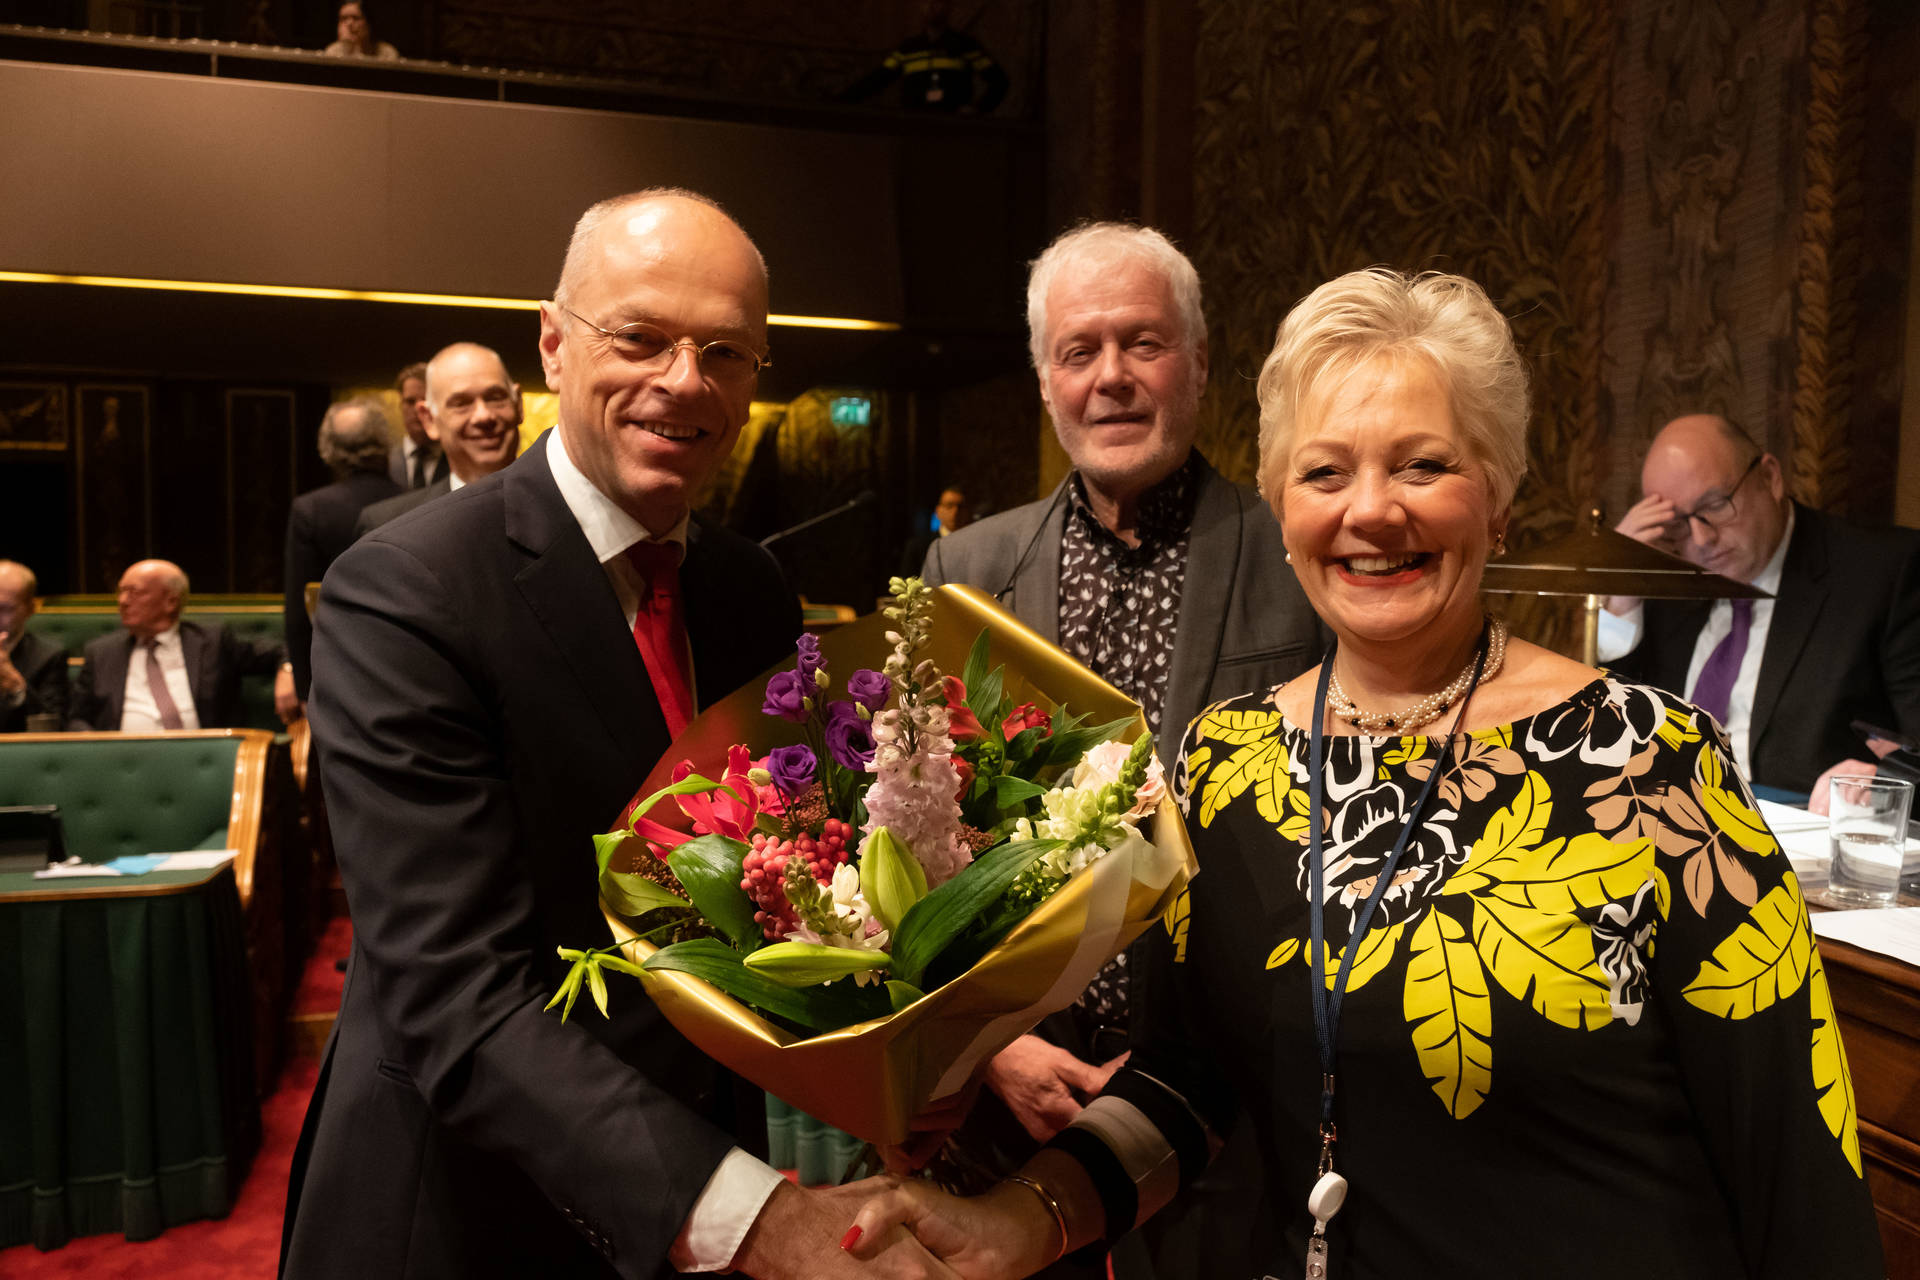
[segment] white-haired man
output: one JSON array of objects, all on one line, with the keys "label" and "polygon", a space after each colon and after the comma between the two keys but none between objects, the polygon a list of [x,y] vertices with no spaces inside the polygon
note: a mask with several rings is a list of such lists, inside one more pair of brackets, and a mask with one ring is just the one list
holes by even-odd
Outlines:
[{"label": "white-haired man", "polygon": [[276,676],[276,703],[292,692],[292,675],[284,666],[284,649],[278,644],[248,641],[222,625],[182,619],[190,588],[186,573],[168,560],[148,559],[128,567],[118,583],[117,598],[121,627],[86,644],[69,709],[71,729],[144,733],[234,727],[239,724],[241,679],[247,675]]},{"label": "white-haired man", "polygon": [[[993,592],[1028,624],[1140,702],[1170,767],[1189,719],[1214,700],[1286,681],[1315,663],[1323,647],[1319,625],[1286,564],[1280,528],[1254,491],[1222,478],[1194,448],[1199,401],[1207,380],[1208,348],[1199,277],[1190,261],[1158,230],[1117,223],[1091,223],[1061,235],[1032,263],[1027,290],[1030,349],[1044,403],[1074,469],[1048,498],[988,519],[932,543],[922,574],[931,583],[961,582]],[[987,1085],[1034,1145],[1052,1136],[1101,1088],[1127,1048],[1128,960],[1124,954],[1099,975],[1080,1001],[1001,1053],[988,1067]],[[1218,1254],[1218,1233],[1180,1230],[1183,1246],[1155,1249],[1157,1274],[1214,1275],[1238,1264]],[[1022,1143],[988,1098],[962,1131],[960,1142],[997,1148],[985,1159],[1020,1161]],[[1245,1187],[1238,1160],[1209,1174],[1214,1188]],[[1116,1252],[1116,1272],[1146,1275],[1145,1262]]]},{"label": "white-haired man", "polygon": [[[539,349],[560,422],[514,465],[367,534],[333,564],[316,619],[311,714],[355,941],[341,1008],[293,1165],[283,1241],[283,1276],[645,1277],[730,1268],[758,1278],[861,1275],[839,1241],[864,1193],[805,1193],[734,1145],[765,1124],[759,1091],[742,1092],[633,989],[603,1017],[584,1009],[565,1022],[545,1009],[568,969],[555,950],[603,939],[589,838],[607,827],[692,714],[792,652],[800,611],[775,562],[758,545],[689,517],[690,500],[726,458],[745,421],[766,349],[767,271],[746,232],[709,200],[682,191],[649,191],[595,205],[577,225],[554,300],[542,307]],[[904,1235],[882,1257],[878,1275],[945,1274]]]}]

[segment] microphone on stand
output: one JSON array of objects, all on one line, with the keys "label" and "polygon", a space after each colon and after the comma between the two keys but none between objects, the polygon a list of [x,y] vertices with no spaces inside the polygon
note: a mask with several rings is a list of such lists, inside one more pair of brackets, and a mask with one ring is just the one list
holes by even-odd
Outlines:
[{"label": "microphone on stand", "polygon": [[761,539],[759,544],[764,548],[771,548],[774,544],[858,509],[873,505],[878,501],[877,494],[872,489],[865,489],[847,501]]}]

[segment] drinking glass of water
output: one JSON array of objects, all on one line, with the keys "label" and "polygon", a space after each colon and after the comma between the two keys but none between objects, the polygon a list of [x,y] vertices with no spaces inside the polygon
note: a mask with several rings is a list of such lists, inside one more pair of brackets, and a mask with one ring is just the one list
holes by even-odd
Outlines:
[{"label": "drinking glass of water", "polygon": [[1832,859],[1828,896],[1852,906],[1881,907],[1893,905],[1898,895],[1909,813],[1914,799],[1912,782],[1878,776],[1835,776],[1830,783],[1829,828]]}]

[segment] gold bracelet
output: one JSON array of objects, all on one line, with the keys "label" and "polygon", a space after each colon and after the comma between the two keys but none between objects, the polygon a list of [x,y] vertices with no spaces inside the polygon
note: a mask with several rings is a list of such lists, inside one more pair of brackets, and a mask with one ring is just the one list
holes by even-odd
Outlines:
[{"label": "gold bracelet", "polygon": [[1018,1184],[1030,1189],[1040,1200],[1043,1206],[1049,1213],[1060,1231],[1061,1241],[1059,1251],[1048,1265],[1061,1259],[1068,1250],[1069,1238],[1068,1228],[1062,1207],[1054,1195],[1038,1181],[1026,1175],[1014,1175],[1007,1178],[1007,1182]]}]

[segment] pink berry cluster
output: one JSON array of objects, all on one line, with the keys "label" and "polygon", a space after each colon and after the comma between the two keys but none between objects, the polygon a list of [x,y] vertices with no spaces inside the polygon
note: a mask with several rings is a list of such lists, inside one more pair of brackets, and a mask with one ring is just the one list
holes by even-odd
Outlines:
[{"label": "pink berry cluster", "polygon": [[827,818],[818,837],[806,833],[784,840],[756,830],[751,837],[751,848],[744,857],[741,887],[758,906],[754,918],[769,941],[779,941],[798,927],[798,919],[783,887],[788,860],[797,854],[818,883],[829,884],[836,868],[848,861],[847,844],[853,833],[851,825],[834,818]]}]

